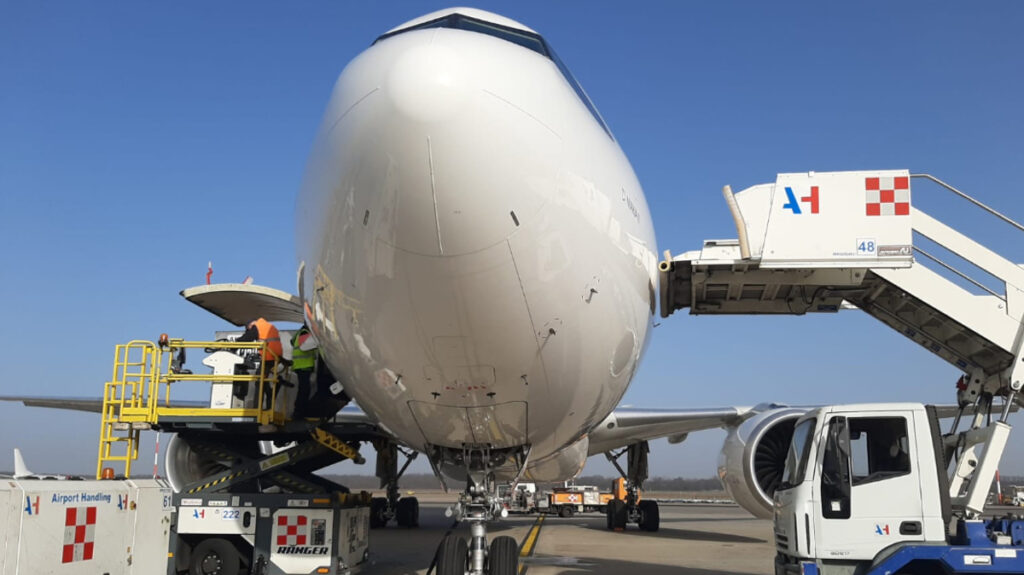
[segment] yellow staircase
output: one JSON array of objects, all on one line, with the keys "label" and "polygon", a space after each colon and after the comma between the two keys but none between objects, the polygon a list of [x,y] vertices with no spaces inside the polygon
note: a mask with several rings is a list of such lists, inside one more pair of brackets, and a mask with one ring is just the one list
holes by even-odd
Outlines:
[{"label": "yellow staircase", "polygon": [[[266,374],[261,364],[259,373],[250,375],[193,374],[173,359],[187,349],[262,352],[263,342],[198,342],[162,338],[160,344],[138,340],[116,346],[112,379],[104,387],[96,478],[103,479],[104,469],[113,469],[113,464],[122,463],[125,477],[130,477],[132,462],[137,459],[140,431],[158,428],[162,418],[199,423],[216,420],[250,423],[283,425],[287,418],[285,411],[276,410],[278,387],[276,373]],[[269,406],[258,405],[240,408],[213,408],[172,403],[171,389],[187,383],[221,384],[236,384],[245,382],[256,386],[256,398],[262,398],[264,386],[271,386]]]},{"label": "yellow staircase", "polygon": [[101,416],[101,428],[96,477],[102,479],[103,469],[113,463],[120,462],[124,463],[124,477],[130,476],[131,464],[138,456],[138,442],[141,429],[150,427],[145,424],[148,411],[148,394],[157,378],[161,356],[158,348],[149,341],[133,341],[127,344],[116,346],[112,381],[105,383]]}]

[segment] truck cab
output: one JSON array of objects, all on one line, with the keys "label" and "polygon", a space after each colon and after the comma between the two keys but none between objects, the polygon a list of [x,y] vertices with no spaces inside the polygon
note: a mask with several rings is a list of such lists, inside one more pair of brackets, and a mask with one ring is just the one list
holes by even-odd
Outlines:
[{"label": "truck cab", "polygon": [[783,481],[774,496],[774,532],[777,551],[776,574],[806,573],[801,560],[815,560],[819,573],[853,573],[888,552],[907,544],[946,544],[950,512],[950,501],[936,410],[912,402],[824,407],[809,412],[797,422],[785,466]]}]

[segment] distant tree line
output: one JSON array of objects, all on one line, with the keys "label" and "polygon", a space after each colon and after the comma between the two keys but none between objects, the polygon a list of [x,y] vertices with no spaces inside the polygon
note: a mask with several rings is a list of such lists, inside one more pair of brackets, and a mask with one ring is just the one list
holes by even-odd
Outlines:
[{"label": "distant tree line", "polygon": [[[644,489],[648,491],[719,491],[723,489],[721,482],[716,478],[689,478],[677,477],[673,478],[663,477],[654,477],[644,481]],[[578,477],[575,482],[578,485],[595,485],[604,490],[609,489],[615,478],[595,475]]]},{"label": "distant tree line", "polygon": [[[647,480],[644,485],[644,489],[650,491],[719,491],[723,488],[718,478],[675,478],[655,477]],[[375,476],[361,475],[327,475],[326,477],[353,490],[365,490],[369,491],[381,489],[379,481]],[[400,490],[435,489],[441,488],[437,478],[431,474],[405,474],[400,481]],[[574,481],[578,485],[593,485],[599,487],[602,491],[610,489],[614,478],[597,475],[580,476]],[[541,487],[546,488],[552,486],[546,484]]]},{"label": "distant tree line", "polygon": [[[717,478],[652,477],[643,484],[646,491],[683,492],[721,491],[723,487]],[[378,478],[368,475],[327,475],[326,477],[353,490],[377,491],[381,489]],[[417,490],[438,489],[442,486],[433,474],[406,474],[401,478],[400,487],[402,491]],[[614,478],[598,475],[579,476],[574,482],[578,485],[593,485],[604,491],[610,490]],[[1002,476],[1001,481],[1004,495],[1012,497],[1012,485],[1024,485],[1024,476],[1013,476]],[[561,484],[543,484],[538,487],[544,490]],[[456,490],[461,489],[460,485],[449,485]],[[995,491],[994,483],[991,492]]]}]

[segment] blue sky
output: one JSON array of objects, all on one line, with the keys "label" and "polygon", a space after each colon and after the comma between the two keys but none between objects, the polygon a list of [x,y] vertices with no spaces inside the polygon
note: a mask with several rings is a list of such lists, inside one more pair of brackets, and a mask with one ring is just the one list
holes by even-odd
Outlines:
[{"label": "blue sky", "polygon": [[[434,2],[54,3],[0,4],[0,292],[6,307],[2,394],[97,396],[110,373],[113,345],[133,339],[155,339],[159,333],[204,340],[226,325],[178,297],[178,290],[204,282],[207,261],[214,261],[214,281],[239,281],[250,274],[261,284],[294,290],[293,203],[309,148],[333,82],[345,64],[388,28],[444,5]],[[739,190],[788,171],[907,168],[940,176],[1016,219],[1024,219],[1019,180],[1024,122],[1024,38],[1019,33],[1024,4],[1014,3],[521,2],[478,4],[522,22],[544,34],[593,99],[633,164],[652,210],[661,250],[696,250],[704,239],[736,235],[719,190],[727,183]],[[863,313],[850,312],[831,317],[672,317],[661,323],[624,403],[639,406],[701,407],[778,401],[804,404],[894,400],[951,402],[957,371]],[[90,473],[94,470],[98,417],[0,405],[0,469],[14,445],[25,449],[30,466],[43,470]],[[1019,234],[933,188],[915,188],[915,205],[1011,258],[1024,263]],[[701,433],[676,446],[655,444],[652,474],[711,477],[724,432]],[[1024,473],[1024,441],[1014,436],[1003,472]],[[610,474],[609,465],[596,461],[586,471]]]}]

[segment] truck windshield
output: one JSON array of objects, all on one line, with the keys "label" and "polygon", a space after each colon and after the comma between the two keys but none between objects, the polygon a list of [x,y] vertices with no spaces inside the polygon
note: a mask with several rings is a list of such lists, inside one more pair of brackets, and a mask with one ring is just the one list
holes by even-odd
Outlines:
[{"label": "truck windshield", "polygon": [[785,465],[782,488],[788,488],[796,486],[803,482],[810,451],[812,434],[816,426],[816,418],[801,421],[795,428]]}]

